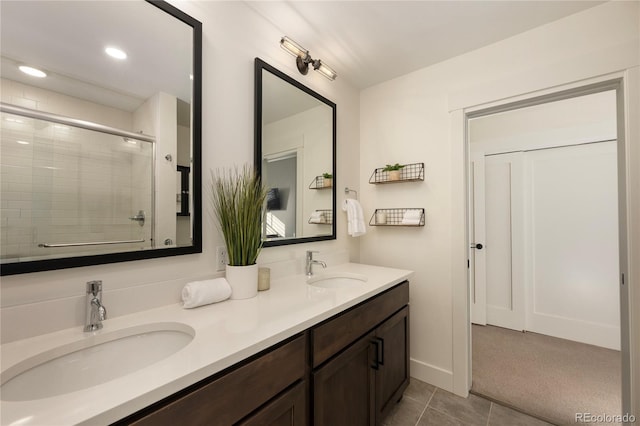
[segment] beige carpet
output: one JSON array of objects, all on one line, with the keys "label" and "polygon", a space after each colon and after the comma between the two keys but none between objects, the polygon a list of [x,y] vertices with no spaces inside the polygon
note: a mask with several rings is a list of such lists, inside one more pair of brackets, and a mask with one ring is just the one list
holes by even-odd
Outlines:
[{"label": "beige carpet", "polygon": [[575,424],[575,413],[590,413],[594,415],[619,415],[621,411],[621,367],[620,352],[529,332],[525,333],[492,326],[472,326],[473,392],[547,421],[560,425]]}]

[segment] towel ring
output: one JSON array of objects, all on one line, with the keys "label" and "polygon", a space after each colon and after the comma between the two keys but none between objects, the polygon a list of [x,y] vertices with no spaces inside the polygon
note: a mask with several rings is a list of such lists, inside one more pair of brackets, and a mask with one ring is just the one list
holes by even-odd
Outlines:
[{"label": "towel ring", "polygon": [[358,198],[358,194],[357,191],[351,189],[347,187],[346,186],[344,191],[347,196],[350,192],[354,192],[355,193],[355,197],[356,199]]}]

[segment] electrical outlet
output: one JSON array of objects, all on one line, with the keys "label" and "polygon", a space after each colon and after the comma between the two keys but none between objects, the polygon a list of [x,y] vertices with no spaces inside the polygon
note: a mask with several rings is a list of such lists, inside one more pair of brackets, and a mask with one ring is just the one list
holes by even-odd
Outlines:
[{"label": "electrical outlet", "polygon": [[224,271],[227,263],[227,251],[225,246],[220,246],[216,247],[216,270],[219,271]]}]

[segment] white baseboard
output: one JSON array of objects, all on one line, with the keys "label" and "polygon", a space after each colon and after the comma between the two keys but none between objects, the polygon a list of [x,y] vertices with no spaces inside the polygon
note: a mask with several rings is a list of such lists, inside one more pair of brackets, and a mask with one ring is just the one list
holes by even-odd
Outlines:
[{"label": "white baseboard", "polygon": [[[421,361],[411,358],[410,361],[410,376],[452,393],[453,393],[453,372],[436,366],[431,365]],[[459,395],[465,397],[467,395]]]}]

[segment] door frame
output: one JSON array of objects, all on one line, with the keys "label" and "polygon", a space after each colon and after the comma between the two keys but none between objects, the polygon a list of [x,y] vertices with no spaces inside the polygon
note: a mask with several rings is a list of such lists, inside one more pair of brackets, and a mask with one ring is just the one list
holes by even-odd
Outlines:
[{"label": "door frame", "polygon": [[[632,341],[639,339],[640,331],[632,322],[634,303],[640,299],[640,290],[637,277],[640,267],[633,265],[630,272],[628,261],[630,251],[635,247],[631,242],[640,247],[640,232],[634,228],[640,225],[632,215],[627,215],[628,197],[632,207],[637,207],[640,187],[634,181],[638,172],[630,169],[629,164],[635,165],[640,148],[636,146],[640,136],[637,122],[630,120],[640,114],[640,103],[632,94],[640,85],[640,71],[637,67],[625,71],[538,91],[450,111],[451,123],[451,137],[454,142],[453,155],[457,158],[463,158],[463,164],[454,161],[453,180],[453,223],[463,225],[461,230],[452,234],[453,322],[453,392],[466,397],[471,386],[471,340],[469,271],[467,265],[470,247],[469,222],[469,174],[470,152],[468,133],[468,120],[477,117],[610,90],[616,90],[617,113],[619,248],[621,281],[620,294],[622,379],[622,403],[623,413],[637,414],[638,406],[631,405],[640,394],[640,380],[636,369],[640,369],[640,354],[633,351]],[[456,199],[458,187],[463,191],[462,197]],[[458,206],[464,209],[461,213],[455,210]],[[640,253],[632,252],[631,256],[638,256]]]}]

